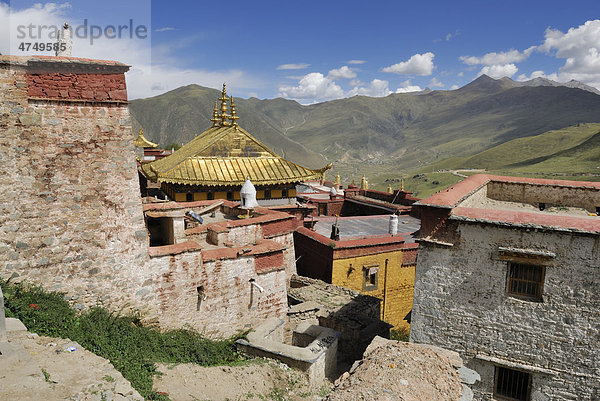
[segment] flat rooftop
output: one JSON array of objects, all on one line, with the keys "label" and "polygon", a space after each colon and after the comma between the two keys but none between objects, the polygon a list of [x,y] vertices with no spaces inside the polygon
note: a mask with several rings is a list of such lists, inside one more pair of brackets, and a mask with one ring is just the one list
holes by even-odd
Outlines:
[{"label": "flat rooftop", "polygon": [[[338,217],[338,224],[340,231],[340,240],[377,237],[388,234],[390,215],[376,215],[374,216],[360,216]],[[416,242],[411,234],[420,229],[420,220],[411,216],[401,214],[398,218],[398,234],[404,238],[406,243],[411,243]],[[315,231],[320,234],[329,238],[331,231],[331,227],[335,222],[336,218],[332,217],[320,216],[315,226]]]},{"label": "flat rooftop", "polygon": [[600,233],[600,182],[594,182],[540,179],[519,177],[512,177],[478,174],[470,177],[450,187],[416,203],[415,205],[449,209],[451,219],[480,222],[488,222],[520,226],[528,226],[582,232]]}]

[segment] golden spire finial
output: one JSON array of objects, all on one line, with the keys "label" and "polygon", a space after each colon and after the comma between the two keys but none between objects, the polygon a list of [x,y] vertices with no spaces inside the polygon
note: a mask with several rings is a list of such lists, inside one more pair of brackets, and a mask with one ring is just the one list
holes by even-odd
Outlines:
[{"label": "golden spire finial", "polygon": [[387,191],[389,194],[393,194],[393,190],[391,185],[388,185],[387,190]]},{"label": "golden spire finial", "polygon": [[404,178],[401,178],[401,191],[404,191]]},{"label": "golden spire finial", "polygon": [[361,184],[360,189],[367,190],[368,188],[368,181],[364,175],[363,176],[361,180]]},{"label": "golden spire finial", "polygon": [[223,83],[222,96],[218,99],[221,103],[221,107],[220,109],[221,113],[217,116],[221,119],[220,124],[220,126],[230,126],[230,124],[228,120],[229,116],[227,113],[228,108],[227,105],[227,101],[230,99],[227,97],[226,90],[226,85],[227,84]]},{"label": "golden spire finial", "polygon": [[238,125],[237,121],[239,118],[236,114],[235,104],[234,103],[233,96],[230,97],[231,107],[231,114],[230,119],[232,123],[232,126],[236,127],[237,130]]},{"label": "golden spire finial", "polygon": [[213,122],[213,127],[215,127],[219,126],[219,122],[221,121],[218,115],[218,101],[215,101],[215,104],[213,112],[213,117],[209,120]]}]

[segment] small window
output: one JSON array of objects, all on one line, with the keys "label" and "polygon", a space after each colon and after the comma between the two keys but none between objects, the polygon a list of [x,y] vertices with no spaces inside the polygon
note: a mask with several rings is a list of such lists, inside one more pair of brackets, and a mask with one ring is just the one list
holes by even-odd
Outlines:
[{"label": "small window", "polygon": [[373,265],[369,266],[363,266],[363,291],[368,291],[377,290],[378,286],[378,265]]},{"label": "small window", "polygon": [[214,200],[214,193],[212,192],[207,192],[207,200]]},{"label": "small window", "polygon": [[233,192],[229,191],[228,193],[227,191],[227,200],[232,201],[234,197],[233,196]]},{"label": "small window", "polygon": [[271,191],[269,189],[265,189],[264,192],[264,199],[270,199],[271,197]]},{"label": "small window", "polygon": [[529,399],[531,378],[529,373],[498,366],[495,366],[495,373],[494,399],[500,400],[517,401],[528,401]]},{"label": "small window", "polygon": [[282,192],[282,196],[283,198],[287,198],[288,196],[288,191],[287,189],[283,189]]},{"label": "small window", "polygon": [[193,194],[188,192],[187,194],[186,192],[186,201],[189,202],[193,201]]},{"label": "small window", "polygon": [[507,290],[508,295],[517,298],[533,301],[542,302],[542,293],[545,271],[545,267],[541,266],[532,265],[509,262],[509,266]]}]

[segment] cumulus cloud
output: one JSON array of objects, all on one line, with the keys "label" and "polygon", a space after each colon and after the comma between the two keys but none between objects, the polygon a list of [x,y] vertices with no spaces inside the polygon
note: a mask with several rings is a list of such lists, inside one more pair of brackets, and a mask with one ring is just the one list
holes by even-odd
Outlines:
[{"label": "cumulus cloud", "polygon": [[294,63],[290,64],[283,64],[276,67],[277,70],[292,70],[305,69],[311,66],[309,65],[311,64],[303,63],[292,64]]},{"label": "cumulus cloud", "polygon": [[383,68],[382,72],[411,75],[427,76],[432,74],[434,67],[433,58],[436,56],[431,51],[423,54],[414,54],[409,60],[402,62]]},{"label": "cumulus cloud", "polygon": [[347,79],[355,78],[357,76],[355,72],[350,68],[347,66],[343,66],[338,69],[333,69],[329,71],[328,76],[329,78],[333,79],[333,80],[342,78]]},{"label": "cumulus cloud", "polygon": [[389,82],[385,80],[373,79],[368,86],[364,86],[360,87],[356,86],[347,93],[347,96],[361,95],[375,97],[381,97],[386,96],[392,93],[389,89]]},{"label": "cumulus cloud", "polygon": [[442,88],[445,87],[445,84],[440,81],[435,77],[433,78],[432,78],[429,84],[429,85],[431,88],[438,87]]},{"label": "cumulus cloud", "polygon": [[331,79],[323,75],[322,73],[314,72],[306,75],[299,81],[297,86],[279,86],[279,96],[293,99],[318,101],[335,99],[344,97],[344,90]]},{"label": "cumulus cloud", "polygon": [[451,86],[450,89],[450,90],[454,90],[459,89],[459,86],[455,84]]},{"label": "cumulus cloud", "polygon": [[489,76],[492,78],[498,79],[504,77],[512,77],[519,69],[513,64],[506,64],[504,65],[496,65],[484,66],[481,70],[478,75],[479,76],[484,74]]},{"label": "cumulus cloud", "polygon": [[537,78],[544,78],[556,81],[558,80],[558,76],[556,73],[546,74],[542,70],[538,70],[533,72],[528,76],[525,74],[520,74],[517,79],[519,81],[525,81]]},{"label": "cumulus cloud", "polygon": [[410,80],[407,80],[402,83],[403,86],[396,89],[395,93],[405,93],[421,91],[424,90],[419,86],[415,85],[411,85],[411,84]]},{"label": "cumulus cloud", "polygon": [[543,44],[538,49],[548,54],[554,54],[555,57],[565,59],[565,63],[559,70],[559,78],[563,81],[574,79],[595,87],[600,88],[600,20],[597,19],[588,21],[578,27],[572,27],[565,33],[558,30],[548,28],[545,33],[545,39]]},{"label": "cumulus cloud", "polygon": [[489,66],[496,65],[505,65],[520,62],[526,60],[535,49],[535,46],[532,46],[522,52],[512,49],[506,52],[494,52],[488,53],[481,57],[467,56],[458,57],[462,62],[468,65],[485,65]]}]

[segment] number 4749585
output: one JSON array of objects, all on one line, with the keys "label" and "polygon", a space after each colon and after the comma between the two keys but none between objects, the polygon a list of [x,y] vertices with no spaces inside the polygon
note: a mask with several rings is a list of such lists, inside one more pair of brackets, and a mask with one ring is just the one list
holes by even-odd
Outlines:
[{"label": "number 4749585", "polygon": [[53,43],[47,42],[49,43],[39,42],[21,42],[17,49],[23,51],[27,51],[31,50],[36,51],[57,51],[60,49],[61,52],[66,50],[66,43]]}]

